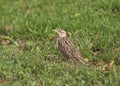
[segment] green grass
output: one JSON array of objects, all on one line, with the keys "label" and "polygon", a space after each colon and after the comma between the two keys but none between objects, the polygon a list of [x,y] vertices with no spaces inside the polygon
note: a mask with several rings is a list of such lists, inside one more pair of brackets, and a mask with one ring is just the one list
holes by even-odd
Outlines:
[{"label": "green grass", "polygon": [[[11,38],[20,45],[18,47],[12,42],[8,45],[0,45],[0,86],[17,86],[15,85],[22,86],[63,86],[120,86],[120,0],[61,0],[0,0],[0,35],[7,36]],[[114,58],[115,61],[113,65],[107,73],[104,73],[100,70],[95,70],[92,68],[87,68],[83,66],[76,66],[70,63],[72,61],[60,61],[59,56],[55,48],[55,33],[52,31],[56,28],[61,28],[68,32],[68,37],[73,41],[76,46],[80,51],[83,57],[87,58],[91,61],[95,61],[97,62],[103,59],[103,61],[107,63],[110,59]],[[4,41],[4,39],[0,39],[0,41]],[[94,55],[95,52],[97,52],[97,55]],[[99,37],[96,39],[97,35]]]}]

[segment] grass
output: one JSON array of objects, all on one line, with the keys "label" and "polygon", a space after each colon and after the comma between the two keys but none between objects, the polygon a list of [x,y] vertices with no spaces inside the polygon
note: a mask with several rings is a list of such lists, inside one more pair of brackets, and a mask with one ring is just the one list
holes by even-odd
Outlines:
[{"label": "grass", "polygon": [[[4,0],[0,0],[0,36],[7,36],[20,45],[18,47],[13,41],[6,39],[0,39],[1,44],[0,47],[0,86],[6,85],[9,86],[17,86],[15,85],[23,86],[21,85],[28,86],[51,86],[49,85],[56,86],[120,86],[120,53],[119,55],[120,49],[120,37],[119,39],[120,33],[120,0],[61,0]],[[107,63],[110,59],[114,58],[114,63],[107,73],[103,73],[101,69],[95,70],[92,68],[87,68],[83,66],[76,66],[70,63],[72,61],[60,61],[59,56],[54,46],[55,44],[55,35],[53,31],[56,28],[62,28],[67,31],[69,37],[80,51],[83,57],[87,58],[91,61],[95,61],[97,62],[103,59],[103,61]]]}]

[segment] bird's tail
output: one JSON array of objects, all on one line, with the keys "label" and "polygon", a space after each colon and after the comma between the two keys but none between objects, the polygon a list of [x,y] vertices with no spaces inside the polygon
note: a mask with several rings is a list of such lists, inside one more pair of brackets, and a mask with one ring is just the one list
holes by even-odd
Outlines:
[{"label": "bird's tail", "polygon": [[78,58],[78,59],[83,65],[90,66],[90,63],[85,60],[80,54]]}]

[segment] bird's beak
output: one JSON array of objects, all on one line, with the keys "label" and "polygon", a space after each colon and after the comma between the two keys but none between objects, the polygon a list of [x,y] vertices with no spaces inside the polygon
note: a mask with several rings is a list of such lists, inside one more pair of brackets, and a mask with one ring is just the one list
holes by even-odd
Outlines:
[{"label": "bird's beak", "polygon": [[57,32],[57,30],[52,30],[55,32]]},{"label": "bird's beak", "polygon": [[57,30],[52,30],[57,33],[56,34],[58,37],[59,34]]},{"label": "bird's beak", "polygon": [[58,34],[58,31],[56,30],[52,30],[55,32]]}]

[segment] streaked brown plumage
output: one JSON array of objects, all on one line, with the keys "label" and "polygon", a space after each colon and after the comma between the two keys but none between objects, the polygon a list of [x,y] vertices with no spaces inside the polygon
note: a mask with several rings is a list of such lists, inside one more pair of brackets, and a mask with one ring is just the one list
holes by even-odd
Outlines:
[{"label": "streaked brown plumage", "polygon": [[76,49],[74,45],[66,36],[66,32],[63,30],[53,30],[57,33],[56,46],[56,47],[58,51],[62,56],[66,58],[70,58],[80,62],[83,64],[88,65],[88,64],[85,59],[81,56],[80,52]]}]

